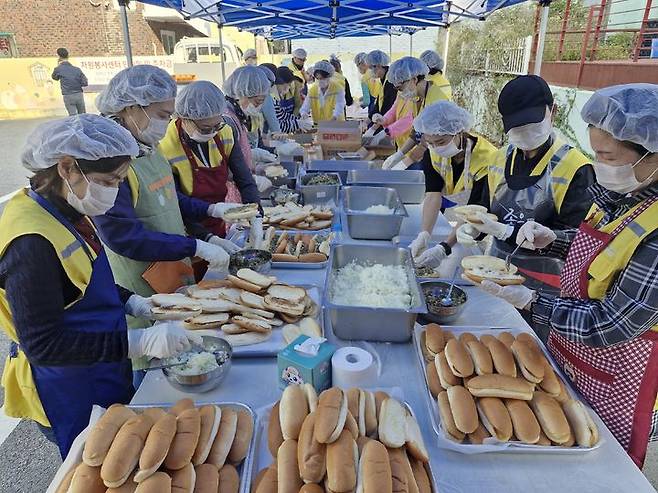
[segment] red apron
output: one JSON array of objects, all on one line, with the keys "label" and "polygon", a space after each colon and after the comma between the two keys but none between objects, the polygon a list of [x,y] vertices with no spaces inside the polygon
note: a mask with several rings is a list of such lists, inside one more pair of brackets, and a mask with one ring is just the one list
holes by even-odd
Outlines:
[{"label": "red apron", "polygon": [[[228,189],[227,185],[228,179],[228,162],[223,143],[217,134],[214,139],[222,158],[221,164],[215,167],[199,166],[195,157],[192,151],[185,143],[183,135],[181,119],[176,120],[176,126],[182,146],[192,170],[192,197],[205,201],[211,204],[225,201]],[[215,235],[224,237],[226,233],[225,225],[223,220],[218,218],[208,218],[202,221],[203,225]]]},{"label": "red apron", "polygon": [[[553,356],[581,394],[585,397],[638,467],[642,468],[649,438],[654,404],[658,390],[658,333],[651,330],[647,331],[639,337],[610,347],[591,347],[570,340],[551,329],[548,340],[548,346]],[[597,256],[617,235],[624,228],[655,201],[657,197],[646,201],[609,234],[597,230],[586,221],[582,223],[576,236],[570,247],[561,277],[562,296],[585,300],[590,299],[588,295],[588,268]]]}]

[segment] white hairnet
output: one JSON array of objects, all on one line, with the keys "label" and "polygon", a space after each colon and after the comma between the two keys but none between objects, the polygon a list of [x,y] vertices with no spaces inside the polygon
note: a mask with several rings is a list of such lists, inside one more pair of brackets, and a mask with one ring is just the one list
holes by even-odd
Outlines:
[{"label": "white hairnet", "polygon": [[92,161],[117,156],[137,156],[139,151],[136,140],[129,131],[110,119],[101,116],[90,114],[83,114],[47,122],[40,125],[28,136],[21,155],[21,160],[24,167],[33,172],[49,168],[57,164],[59,158],[66,156]]},{"label": "white hairnet", "polygon": [[176,97],[177,87],[173,78],[164,70],[158,67],[149,65],[137,65],[125,69],[116,74],[109,82],[105,89],[96,97],[96,106],[101,113],[107,115],[113,115],[127,107],[137,105],[145,107],[151,104],[171,100]]},{"label": "white hairnet", "polygon": [[371,66],[375,65],[388,66],[390,62],[390,58],[387,54],[380,50],[376,50],[369,52],[366,58],[367,64]]},{"label": "white hairnet", "polygon": [[302,48],[297,48],[292,52],[292,56],[296,58],[302,59],[306,59],[307,57],[307,51]]},{"label": "white hairnet", "polygon": [[633,142],[642,146],[651,152],[658,152],[658,85],[645,83],[637,83],[607,87],[596,91],[585,104],[581,111],[581,115],[584,121],[611,134],[616,140]]},{"label": "white hairnet", "polygon": [[271,71],[267,66],[259,65],[258,67],[264,72],[270,83],[270,85],[274,84],[276,80],[276,74]]},{"label": "white hairnet", "polygon": [[329,74],[329,78],[333,76],[335,72],[335,69],[331,63],[327,61],[323,60],[316,62],[314,66],[313,67],[312,72],[314,73],[317,71],[321,71],[325,72]]},{"label": "white hairnet", "polygon": [[224,90],[226,94],[233,98],[262,96],[270,92],[271,86],[270,81],[264,69],[257,66],[245,66],[235,69],[226,81],[224,85]]},{"label": "white hairnet", "polygon": [[354,61],[355,65],[359,65],[363,63],[366,63],[367,53],[363,52],[360,52],[355,56]]},{"label": "white hairnet", "polygon": [[413,122],[414,129],[418,132],[431,135],[455,135],[463,131],[470,131],[472,124],[472,117],[469,112],[452,102],[443,100],[425,107]]},{"label": "white hairnet", "polygon": [[430,69],[436,69],[442,71],[444,67],[444,61],[438,53],[432,50],[425,50],[420,56],[420,60],[424,62]]},{"label": "white hairnet", "polygon": [[387,74],[387,80],[394,85],[398,85],[415,77],[424,76],[428,74],[428,68],[426,64],[417,58],[407,56],[395,61],[391,64]]},{"label": "white hairnet", "polygon": [[194,120],[198,120],[210,118],[221,115],[226,110],[226,103],[224,95],[218,87],[209,81],[195,81],[182,89],[176,98],[175,107],[176,114],[182,118]]},{"label": "white hairnet", "polygon": [[257,53],[255,49],[248,49],[244,52],[243,56],[243,60],[246,60],[250,58],[257,58]]}]

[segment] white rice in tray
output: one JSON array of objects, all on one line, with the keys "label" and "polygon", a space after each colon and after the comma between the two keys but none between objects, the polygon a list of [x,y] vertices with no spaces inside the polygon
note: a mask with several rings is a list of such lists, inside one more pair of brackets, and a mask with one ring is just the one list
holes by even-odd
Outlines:
[{"label": "white rice in tray", "polygon": [[412,302],[412,297],[407,275],[403,266],[386,265],[376,264],[369,266],[360,265],[353,262],[335,271],[330,293],[332,302],[339,305],[378,307],[402,309],[410,309]]},{"label": "white rice in tray", "polygon": [[220,367],[219,366],[214,355],[209,352],[201,352],[199,353],[189,353],[180,355],[176,360],[180,362],[187,360],[185,364],[180,366],[172,367],[169,371],[181,376],[194,376],[204,374]]},{"label": "white rice in tray", "polygon": [[391,215],[394,213],[394,209],[382,204],[378,205],[372,205],[363,211],[368,214],[385,215]]}]

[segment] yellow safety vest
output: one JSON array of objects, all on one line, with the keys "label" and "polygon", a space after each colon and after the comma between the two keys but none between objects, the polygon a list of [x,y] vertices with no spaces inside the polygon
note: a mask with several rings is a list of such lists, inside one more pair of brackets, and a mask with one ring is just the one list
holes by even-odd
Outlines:
[{"label": "yellow safety vest", "polygon": [[380,79],[371,73],[371,77],[368,83],[368,87],[371,97],[377,99],[378,111],[381,112],[383,105],[383,85]]},{"label": "yellow safety vest", "polygon": [[295,79],[292,84],[295,103],[294,108],[294,113],[297,117],[298,115],[304,99],[302,95],[303,90],[306,85],[306,79],[303,71],[295,66],[291,61],[288,66],[288,67],[292,72],[295,77],[300,80]]},{"label": "yellow safety vest", "polygon": [[428,75],[424,78],[427,80],[432,81],[434,85],[435,85],[443,91],[444,95],[443,99],[452,101],[452,90],[451,85],[448,79],[441,73],[437,72],[436,74],[432,75]]},{"label": "yellow safety vest", "polygon": [[334,77],[333,75],[332,80],[336,81],[340,86],[343,90],[345,90],[346,84],[346,79],[344,75],[338,72],[335,72]]},{"label": "yellow safety vest", "polygon": [[[58,256],[65,273],[71,282],[81,293],[78,299],[65,308],[75,303],[83,296],[90,281],[92,273],[92,262],[73,234],[53,216],[27,195],[27,189],[19,192],[8,202],[0,219],[0,258],[13,240],[25,235],[39,235],[51,243]],[[24,352],[18,351],[17,356],[12,358],[8,357],[5,363],[2,378],[2,385],[5,391],[4,413],[10,417],[32,419],[44,426],[51,426],[42,406],[34,381],[30,365]],[[0,288],[0,324],[7,335],[15,344],[19,342],[5,290]],[[89,248],[91,255],[95,260],[93,249]]]},{"label": "yellow safety vest", "polygon": [[[310,86],[309,91],[307,96],[310,100],[310,104],[313,120],[316,122],[331,120],[333,116],[336,103],[336,99],[339,92],[343,91],[338,82],[331,80],[324,97],[324,104],[321,103],[319,86],[317,82]],[[346,118],[342,114],[338,118],[339,120],[343,120]]]},{"label": "yellow safety vest", "polygon": [[[395,116],[396,121],[402,119],[410,112],[412,113],[412,117],[414,118],[428,105],[440,100],[445,99],[444,94],[438,87],[433,84],[429,86],[425,99],[418,105],[418,100],[408,99],[403,99],[398,96],[396,99],[395,106],[396,109]],[[414,126],[411,126],[406,133],[396,136],[395,141],[398,148],[402,147],[411,135]]]},{"label": "yellow safety vest", "polygon": [[[158,149],[171,165],[173,173],[179,178],[181,190],[185,195],[191,195],[193,190],[193,177],[192,168],[184,151],[176,126],[176,120],[170,122],[165,136],[160,143]],[[231,154],[234,144],[232,127],[227,124],[219,131],[219,137],[224,146],[225,153],[227,157]],[[214,139],[208,142],[209,147],[210,167],[219,167],[222,163],[222,157],[218,147]]]},{"label": "yellow safety vest", "polygon": [[[561,206],[574,176],[581,167],[589,164],[590,160],[578,150],[569,146],[559,138],[555,138],[552,145],[532,171],[529,176],[541,176],[548,167],[549,163],[553,165],[550,180],[550,186],[557,213],[561,211]],[[491,203],[495,198],[496,189],[505,181],[505,169],[507,156],[511,154],[512,169],[517,149],[509,145],[500,149],[496,155],[494,163],[488,169],[488,184]]]},{"label": "yellow safety vest", "polygon": [[[471,177],[469,181],[470,186],[472,189],[472,184],[486,176],[490,165],[495,159],[498,150],[494,145],[481,135],[476,133],[471,133],[470,135],[477,138],[476,144],[472,151],[468,172]],[[441,175],[444,180],[445,186],[443,194],[450,195],[462,192],[467,184],[465,180],[467,173],[466,168],[461,174],[456,184],[454,183],[453,170],[451,163],[451,159],[443,158],[431,150],[430,155],[433,168]]]}]

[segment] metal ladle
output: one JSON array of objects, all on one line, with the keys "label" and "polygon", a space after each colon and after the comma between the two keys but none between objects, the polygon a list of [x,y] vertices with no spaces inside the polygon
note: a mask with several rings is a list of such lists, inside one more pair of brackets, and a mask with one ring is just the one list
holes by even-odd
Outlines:
[{"label": "metal ladle", "polygon": [[439,300],[442,306],[447,307],[452,306],[453,304],[451,296],[456,279],[458,271],[458,267],[457,269],[456,267],[447,293],[444,297]]}]

